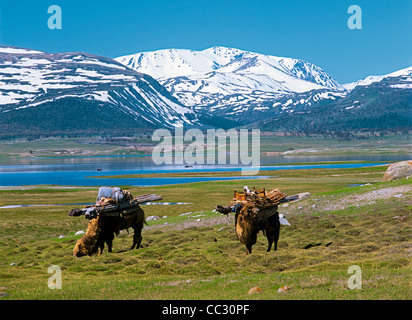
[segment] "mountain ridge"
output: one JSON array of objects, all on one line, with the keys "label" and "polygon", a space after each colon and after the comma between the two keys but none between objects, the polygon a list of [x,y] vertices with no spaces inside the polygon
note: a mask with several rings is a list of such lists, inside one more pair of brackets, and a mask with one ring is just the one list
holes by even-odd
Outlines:
[{"label": "mountain ridge", "polygon": [[[396,127],[396,123],[383,119],[383,116],[394,117],[393,112],[400,112],[396,115],[403,127],[408,126],[405,107],[412,104],[409,100],[409,92],[412,87],[412,67],[396,71],[386,75],[369,77],[350,84],[341,85],[322,69],[303,60],[265,55],[238,49],[222,47],[213,47],[200,51],[181,49],[165,49],[135,54],[114,58],[119,62],[136,70],[153,75],[174,96],[184,104],[192,107],[199,114],[208,114],[233,121],[239,126],[247,125],[262,126],[267,130],[278,128],[310,132],[316,131],[301,115],[312,118],[311,113],[318,116],[310,120],[322,129],[322,120],[337,130],[345,130],[344,126],[336,125],[325,119],[329,113],[334,115],[333,122],[338,122],[339,116],[345,124],[345,117],[352,119],[346,126],[356,129],[386,130],[391,126]],[[380,94],[393,95],[399,104],[380,98]],[[355,121],[358,112],[363,121]],[[390,110],[384,110],[385,102]],[[355,122],[358,126],[352,127]],[[370,113],[366,112],[369,107]]]},{"label": "mountain ridge", "polygon": [[[0,135],[8,135],[7,129],[12,125],[18,131],[24,132],[30,130],[24,124],[20,124],[19,118],[24,114],[38,114],[35,119],[30,120],[30,116],[24,117],[33,124],[35,128],[44,127],[49,128],[50,132],[77,129],[82,132],[80,125],[76,125],[76,121],[62,121],[64,117],[76,119],[76,113],[68,107],[72,105],[81,105],[82,108],[72,107],[89,119],[82,124],[85,131],[92,130],[96,132],[110,126],[111,120],[126,123],[136,130],[140,127],[166,127],[200,125],[193,111],[180,103],[162,86],[150,76],[130,69],[109,58],[79,52],[69,53],[50,53],[14,47],[0,46],[0,121],[2,128]],[[53,108],[60,109],[61,113],[53,112]]]},{"label": "mountain ridge", "polygon": [[[375,82],[379,82],[386,78],[393,78],[405,76],[408,77],[412,77],[412,66],[410,67],[405,68],[383,75],[371,75],[364,78],[360,80],[354,82],[348,83],[342,85],[346,90],[350,91],[356,87],[357,86],[364,86],[369,85]],[[412,86],[408,85],[407,88],[412,88]]]},{"label": "mountain ridge", "polygon": [[49,53],[28,49],[0,45],[0,138],[23,135],[86,134],[128,134],[146,129],[171,128],[178,126],[206,128],[212,127],[225,129],[246,126],[266,130],[315,133],[327,132],[335,130],[401,130],[412,130],[412,66],[383,76],[371,76],[358,81],[352,88],[345,88],[320,68],[302,60],[264,55],[232,48],[213,47],[200,52],[186,49],[165,49],[161,52],[153,51],[151,55],[161,57],[160,61],[167,61],[166,65],[140,56],[130,55],[123,59],[123,63],[143,62],[166,75],[178,74],[174,77],[155,79],[150,75],[132,69],[116,60],[86,53]]},{"label": "mountain ridge", "polygon": [[341,85],[322,69],[303,60],[291,58],[271,56],[238,49],[215,46],[201,51],[185,49],[164,49],[155,51],[145,52],[115,58],[115,60],[137,71],[149,74],[155,78],[183,104],[197,108],[210,105],[222,109],[232,104],[230,96],[237,95],[236,103],[241,103],[239,99],[243,100],[243,104],[250,103],[257,99],[271,100],[292,93],[323,89],[337,91],[345,91]]}]

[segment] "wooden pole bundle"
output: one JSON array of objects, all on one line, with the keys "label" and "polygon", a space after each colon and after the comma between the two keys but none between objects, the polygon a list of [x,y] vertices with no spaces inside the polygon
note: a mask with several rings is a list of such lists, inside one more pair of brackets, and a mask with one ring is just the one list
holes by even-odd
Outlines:
[{"label": "wooden pole bundle", "polygon": [[155,194],[145,194],[133,198],[129,201],[125,201],[117,203],[114,199],[106,198],[102,198],[100,202],[94,205],[90,205],[86,206],[82,209],[72,209],[69,213],[70,216],[76,216],[85,215],[87,219],[92,219],[98,216],[118,216],[126,214],[132,211],[141,204],[155,201],[162,200],[162,196]]},{"label": "wooden pole bundle", "polygon": [[[286,194],[278,189],[273,189],[268,192],[264,188],[261,190],[257,190],[253,187],[251,191],[248,187],[244,187],[244,192],[237,192],[235,189],[233,200],[229,202],[230,208],[232,208],[237,205],[241,205],[242,207],[246,207],[244,211],[250,214],[256,215],[258,220],[265,219],[276,213],[278,208],[278,204],[296,200],[300,197],[297,195],[287,196]],[[222,210],[217,210],[220,212]]]}]

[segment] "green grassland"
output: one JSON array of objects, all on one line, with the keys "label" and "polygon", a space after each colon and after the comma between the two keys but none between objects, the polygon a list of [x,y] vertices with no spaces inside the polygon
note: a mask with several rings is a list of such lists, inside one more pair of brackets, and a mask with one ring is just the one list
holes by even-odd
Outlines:
[{"label": "green grassland", "polygon": [[[0,299],[252,299],[411,299],[412,211],[411,178],[392,182],[381,182],[385,166],[367,168],[347,169],[278,170],[265,172],[267,178],[197,183],[146,188],[122,186],[135,195],[154,192],[162,195],[166,202],[185,202],[191,204],[163,206],[159,205],[143,206],[146,216],[156,215],[162,217],[155,221],[149,221],[143,230],[142,249],[129,251],[133,233],[122,232],[114,241],[113,252],[91,257],[74,258],[71,251],[80,236],[75,236],[76,231],[87,229],[87,220],[82,217],[69,217],[68,212],[72,206],[53,206],[0,209],[0,292],[6,293]],[[244,185],[280,189],[288,194],[311,192],[311,198],[279,208],[292,226],[282,226],[278,251],[266,253],[266,238],[260,233],[251,255],[246,255],[244,246],[236,239],[232,216],[229,225],[226,218],[212,211],[217,204],[227,204],[236,189],[241,190]],[[0,190],[0,205],[93,202],[97,192],[96,188],[84,188],[68,189],[44,186],[25,190]],[[352,265],[360,265],[362,272],[362,290],[348,290],[348,268]],[[47,271],[50,265],[58,265],[62,270],[62,289],[50,290],[47,285],[50,275]],[[287,294],[277,294],[277,288],[288,284],[293,289]],[[248,290],[256,285],[264,289],[262,294],[248,295]],[[382,190],[402,193],[402,197],[380,196]],[[367,183],[371,185],[349,187],[354,185]]]},{"label": "green grassland", "polygon": [[[64,138],[50,137],[36,140],[18,139],[4,140],[0,140],[0,148],[1,152],[0,161],[4,161],[16,159],[27,158],[41,159],[47,157],[64,157],[69,156],[73,157],[84,156],[101,156],[124,155],[142,155],[146,152],[135,147],[134,140],[123,145],[109,143],[105,140],[99,137],[77,138]],[[146,144],[151,141],[146,138],[144,139],[139,139],[139,143]]]},{"label": "green grassland", "polygon": [[410,135],[399,135],[371,136],[366,139],[358,139],[346,141],[339,141],[330,137],[316,136],[293,136],[281,137],[277,136],[273,133],[263,133],[260,140],[261,146],[261,152],[275,152],[287,152],[291,155],[363,155],[368,154],[372,155],[377,154],[402,154],[411,152],[411,148]]}]

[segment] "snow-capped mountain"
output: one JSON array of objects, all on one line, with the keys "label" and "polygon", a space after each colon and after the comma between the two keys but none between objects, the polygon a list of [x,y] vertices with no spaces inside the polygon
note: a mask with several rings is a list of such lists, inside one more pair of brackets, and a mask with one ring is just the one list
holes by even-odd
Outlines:
[{"label": "snow-capped mountain", "polygon": [[77,134],[127,134],[162,127],[186,126],[229,128],[242,126],[255,127],[265,130],[282,130],[296,132],[332,132],[350,130],[396,130],[404,132],[412,128],[410,113],[412,105],[412,66],[383,76],[371,76],[352,84],[342,86],[323,70],[312,64],[298,59],[274,57],[231,48],[215,47],[201,51],[174,49],[149,52],[112,59],[84,53],[49,53],[21,48],[0,46],[0,137]]},{"label": "snow-capped mountain", "polygon": [[[30,108],[30,114],[38,114],[40,120],[45,117],[58,118],[62,116],[55,111],[60,108],[65,113],[65,117],[70,118],[74,109],[78,112],[84,112],[84,116],[95,115],[97,124],[104,117],[109,123],[111,119],[121,119],[132,126],[165,126],[169,127],[195,124],[198,122],[192,110],[183,105],[178,101],[154,79],[147,75],[134,71],[111,59],[83,53],[58,53],[54,54],[32,50],[12,47],[0,46],[0,111],[2,123],[8,121],[7,126]],[[65,107],[70,105],[83,107],[79,109]],[[46,106],[52,106],[49,111]]]},{"label": "snow-capped mountain", "polygon": [[262,130],[273,128],[280,130],[305,133],[317,133],[333,135],[343,139],[347,139],[356,132],[374,132],[402,134],[406,134],[412,130],[412,66],[383,76],[371,76],[357,82],[353,85],[345,87],[349,89],[341,98],[311,106],[309,101],[295,107],[293,113],[278,113],[261,121],[257,126]]},{"label": "snow-capped mountain", "polygon": [[273,104],[292,94],[308,92],[313,90],[335,92],[340,96],[345,90],[341,85],[322,69],[303,60],[265,55],[237,49],[222,47],[213,47],[202,51],[198,51],[182,49],[167,49],[150,52],[144,52],[115,58],[115,60],[137,71],[149,74],[156,79],[182,103],[200,110],[205,107],[208,112],[221,111],[236,108],[240,110],[266,110],[268,101]]},{"label": "snow-capped mountain", "polygon": [[376,82],[380,82],[385,79],[391,78],[391,80],[399,82],[390,84],[393,88],[408,89],[412,89],[412,67],[408,67],[385,75],[377,76],[369,76],[365,78],[355,82],[344,84],[343,87],[347,90],[353,90],[357,86],[366,86]]},{"label": "snow-capped mountain", "polygon": [[[201,51],[178,49],[167,49],[150,52],[144,52],[120,57],[115,60],[137,71],[149,74],[155,78],[175,97],[184,104],[191,107],[200,116],[202,121],[209,121],[211,125],[216,118],[219,124],[229,121],[232,126],[246,125],[260,127],[271,130],[286,125],[283,129],[292,128],[296,131],[306,128],[308,132],[313,130],[312,124],[317,123],[321,131],[327,127],[343,129],[352,125],[354,129],[381,128],[387,129],[398,122],[402,128],[408,127],[408,118],[405,118],[405,110],[411,107],[411,94],[412,84],[411,67],[383,76],[372,76],[351,84],[342,86],[327,73],[317,66],[303,60],[265,55],[237,49],[221,47],[214,47]],[[322,123],[331,123],[326,126],[322,130]]]}]

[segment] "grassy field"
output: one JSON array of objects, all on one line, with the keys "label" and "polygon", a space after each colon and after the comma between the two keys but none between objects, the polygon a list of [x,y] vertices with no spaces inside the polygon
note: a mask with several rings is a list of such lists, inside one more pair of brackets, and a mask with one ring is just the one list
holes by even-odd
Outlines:
[{"label": "grassy field", "polygon": [[[357,169],[339,169],[283,170],[268,172],[266,179],[193,183],[184,185],[143,188],[123,186],[136,195],[154,192],[163,195],[163,201],[191,203],[186,205],[144,206],[146,216],[156,215],[162,218],[148,223],[143,230],[143,249],[128,251],[132,241],[132,233],[122,232],[114,241],[113,254],[106,251],[100,256],[73,258],[72,253],[75,242],[81,237],[73,235],[80,230],[86,230],[88,221],[81,217],[69,217],[68,212],[72,206],[52,206],[0,209],[0,293],[1,299],[250,299],[411,299],[412,211],[412,179],[385,183],[381,182],[385,166]],[[279,188],[288,194],[310,192],[312,197],[280,209],[292,226],[282,226],[278,251],[266,253],[266,239],[261,233],[251,255],[246,255],[244,246],[235,238],[232,216],[229,226],[226,218],[212,211],[217,204],[227,204],[236,189],[240,190],[245,184],[261,188]],[[0,205],[93,202],[98,191],[94,188],[65,189],[61,188],[38,187],[27,190],[0,190]],[[362,269],[362,290],[348,290],[348,267],[356,264]],[[50,265],[58,265],[62,271],[62,290],[48,289],[48,280],[51,275],[47,272]],[[277,288],[288,284],[293,289],[287,294],[277,294]],[[264,289],[262,294],[248,295],[248,290],[256,285]]]},{"label": "grassy field", "polygon": [[409,135],[395,136],[396,135],[378,136],[372,136],[367,139],[360,139],[345,141],[337,141],[336,139],[312,136],[309,137],[305,136],[297,137],[293,136],[283,137],[277,137],[273,134],[264,132],[261,136],[261,152],[268,155],[286,152],[289,155],[299,156],[300,155],[332,155],[330,156],[338,155],[342,156],[367,155],[405,154],[411,152],[411,145]]}]

